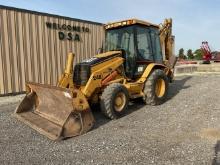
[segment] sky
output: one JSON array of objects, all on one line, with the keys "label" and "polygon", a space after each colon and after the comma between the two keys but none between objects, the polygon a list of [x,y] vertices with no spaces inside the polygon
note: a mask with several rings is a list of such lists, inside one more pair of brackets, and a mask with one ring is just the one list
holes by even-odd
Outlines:
[{"label": "sky", "polygon": [[62,0],[64,1],[58,0],[0,0],[0,5],[10,6],[25,9],[71,17],[81,19],[104,23],[131,18],[136,18],[146,20],[158,24],[162,22],[166,18],[173,18],[173,33],[175,36],[175,48],[177,53],[180,48],[184,48],[185,51],[189,49],[195,50],[201,47],[201,41],[208,41],[212,51],[220,50],[220,0]]}]

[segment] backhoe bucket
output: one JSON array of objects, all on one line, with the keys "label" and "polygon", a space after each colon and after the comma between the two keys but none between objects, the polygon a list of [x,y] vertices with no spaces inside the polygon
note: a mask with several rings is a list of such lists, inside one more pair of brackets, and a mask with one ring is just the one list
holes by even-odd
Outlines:
[{"label": "backhoe bucket", "polygon": [[29,92],[21,102],[19,106],[17,107],[15,112],[15,116],[22,121],[42,134],[53,140],[57,140],[69,137],[80,135],[90,130],[94,124],[94,118],[90,110],[89,105],[85,97],[80,90],[74,89],[69,89],[52,86],[33,83],[28,83],[27,86]]}]

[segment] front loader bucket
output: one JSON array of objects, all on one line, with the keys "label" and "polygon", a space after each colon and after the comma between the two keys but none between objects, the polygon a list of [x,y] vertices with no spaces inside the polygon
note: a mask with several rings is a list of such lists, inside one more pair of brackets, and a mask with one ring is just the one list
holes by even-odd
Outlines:
[{"label": "front loader bucket", "polygon": [[52,86],[33,83],[28,83],[27,86],[30,92],[27,94],[15,111],[15,116],[22,121],[42,134],[53,140],[56,140],[74,136],[80,135],[90,130],[94,124],[94,118],[90,110],[89,105],[85,97],[80,90],[74,89],[73,90],[69,89]]}]

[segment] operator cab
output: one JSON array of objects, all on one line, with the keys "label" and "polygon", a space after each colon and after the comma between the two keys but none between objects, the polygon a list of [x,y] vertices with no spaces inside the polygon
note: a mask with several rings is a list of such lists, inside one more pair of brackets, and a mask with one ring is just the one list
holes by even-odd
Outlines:
[{"label": "operator cab", "polygon": [[112,24],[106,25],[106,36],[104,48],[104,52],[115,50],[123,50],[123,56],[125,59],[125,65],[124,63],[126,75],[129,78],[133,79],[141,76],[146,67],[150,63],[162,63],[163,59],[160,42],[159,33],[159,29],[157,25],[150,24],[150,23],[137,20],[130,20],[128,21],[124,21]]}]

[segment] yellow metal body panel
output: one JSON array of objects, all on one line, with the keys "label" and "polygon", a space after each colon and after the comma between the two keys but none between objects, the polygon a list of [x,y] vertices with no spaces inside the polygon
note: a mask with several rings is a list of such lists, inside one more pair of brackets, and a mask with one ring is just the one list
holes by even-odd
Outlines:
[{"label": "yellow metal body panel", "polygon": [[[84,95],[88,98],[89,98],[94,94],[95,90],[99,89],[103,88],[102,87],[101,83],[103,79],[112,73],[113,71],[118,70],[119,73],[121,73],[123,68],[122,65],[124,61],[123,57],[117,56],[118,53],[120,56],[121,52],[119,51],[111,51],[109,52],[104,53],[94,56],[97,58],[101,58],[116,55],[115,57],[112,58],[103,62],[103,61],[98,64],[94,65],[91,69],[91,74],[90,78],[87,83],[86,86],[81,86],[80,89]],[[113,80],[108,83],[109,84],[113,83],[118,82],[122,83],[128,90],[131,98],[133,95],[142,96],[142,91],[144,87],[144,84],[151,72],[155,67],[163,69],[167,75],[170,75],[172,72],[169,68],[164,65],[155,63],[152,63],[147,66],[141,77],[134,82],[128,82],[126,78],[122,75],[120,74]],[[72,76],[73,72],[73,62],[74,54],[70,53],[69,53],[67,62],[64,74],[61,77],[58,83],[58,86],[61,87],[66,88],[66,87],[70,88],[74,88],[73,80]]]},{"label": "yellow metal body panel", "polygon": [[97,88],[102,87],[101,85],[101,81],[112,72],[118,68],[123,64],[124,60],[124,59],[120,57],[116,57],[112,59],[101,63],[92,67],[91,72],[92,73],[86,85],[86,86],[81,88],[83,94],[88,98],[90,97]]},{"label": "yellow metal body panel", "polygon": [[142,75],[137,81],[139,83],[144,83],[145,82],[147,77],[149,76],[151,72],[156,66],[160,68],[165,68],[163,69],[168,68],[164,65],[155,63],[150,63],[152,64],[149,64]]},{"label": "yellow metal body panel", "polygon": [[165,73],[168,75],[169,72],[166,71],[168,68],[168,70],[170,69],[165,66],[165,65],[154,63],[150,63],[152,64],[149,64],[140,78],[135,82],[129,83],[125,82],[124,84],[125,86],[128,90],[131,98],[132,98],[132,95],[138,95],[139,97],[143,96],[143,92],[144,84],[147,79],[151,73],[155,68],[160,68],[166,72]]},{"label": "yellow metal body panel", "polygon": [[115,54],[121,54],[121,51],[110,51],[108,52],[107,52],[95,55],[96,59],[97,58],[107,57]]},{"label": "yellow metal body panel", "polygon": [[126,82],[125,84],[124,84],[126,88],[127,88],[130,95],[131,98],[132,96],[133,95],[140,95],[144,86],[144,83],[133,82],[133,83]]},{"label": "yellow metal body panel", "polygon": [[73,88],[73,62],[75,55],[76,54],[70,53],[69,52],[68,57],[65,70],[63,74],[61,76],[58,82],[57,86],[59,87],[68,88],[66,87]]}]

